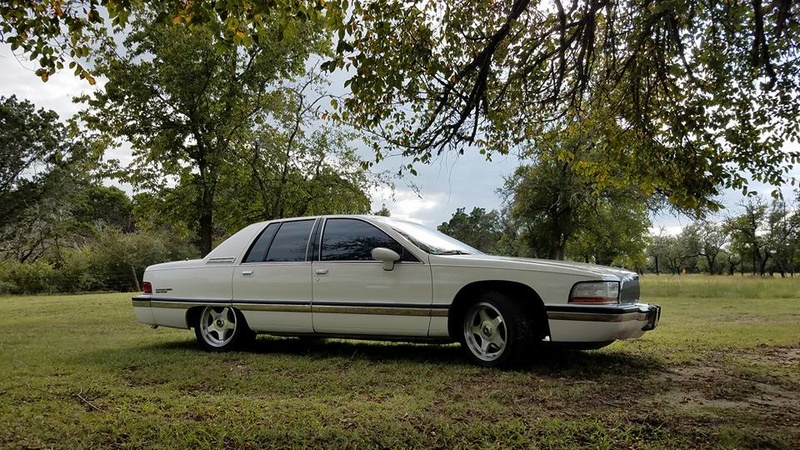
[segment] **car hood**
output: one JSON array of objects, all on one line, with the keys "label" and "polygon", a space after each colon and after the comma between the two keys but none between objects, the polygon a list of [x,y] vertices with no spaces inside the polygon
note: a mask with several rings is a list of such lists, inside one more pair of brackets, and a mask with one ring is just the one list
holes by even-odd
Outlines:
[{"label": "car hood", "polygon": [[484,254],[476,254],[474,255],[431,255],[430,260],[432,265],[450,265],[481,268],[494,268],[516,270],[524,270],[538,272],[547,272],[570,273],[575,275],[588,276],[611,277],[620,280],[634,278],[638,275],[634,272],[623,269],[592,264],[574,262],[540,259],[499,256]]}]

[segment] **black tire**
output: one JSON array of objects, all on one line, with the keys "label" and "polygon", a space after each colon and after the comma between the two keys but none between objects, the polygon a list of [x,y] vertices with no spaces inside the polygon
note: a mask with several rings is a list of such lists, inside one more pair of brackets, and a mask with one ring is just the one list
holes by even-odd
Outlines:
[{"label": "black tire", "polygon": [[534,334],[533,319],[518,302],[501,293],[489,291],[481,294],[476,302],[467,307],[461,319],[460,338],[462,347],[473,362],[484,367],[508,367],[521,362],[521,358],[531,346]]},{"label": "black tire", "polygon": [[197,340],[205,350],[215,352],[223,352],[241,348],[255,337],[255,333],[250,330],[241,312],[229,306],[205,306],[197,317],[197,321],[194,328]]}]

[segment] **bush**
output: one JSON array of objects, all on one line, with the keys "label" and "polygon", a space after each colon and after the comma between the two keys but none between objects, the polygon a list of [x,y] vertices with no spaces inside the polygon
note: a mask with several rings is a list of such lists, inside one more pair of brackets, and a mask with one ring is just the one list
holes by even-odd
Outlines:
[{"label": "bush", "polygon": [[53,293],[58,292],[56,285],[57,272],[51,263],[41,260],[30,263],[19,263],[17,262],[7,263],[0,267],[0,293],[5,294],[22,294],[45,293]]},{"label": "bush", "polygon": [[137,289],[147,266],[162,262],[197,257],[197,253],[187,242],[165,233],[151,232],[124,233],[117,229],[107,228],[98,235],[95,241],[81,248],[64,250],[59,261],[49,261],[39,260],[30,263],[8,262],[0,264],[0,295],[48,293],[68,293],[94,291],[133,291]]}]

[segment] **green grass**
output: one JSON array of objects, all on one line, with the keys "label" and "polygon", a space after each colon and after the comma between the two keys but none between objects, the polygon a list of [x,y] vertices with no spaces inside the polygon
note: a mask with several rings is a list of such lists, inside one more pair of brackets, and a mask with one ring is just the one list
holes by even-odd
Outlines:
[{"label": "green grass", "polygon": [[576,448],[799,448],[800,436],[800,279],[762,279],[746,277],[643,277],[643,298],[664,307],[661,326],[638,341],[619,342],[599,351],[531,355],[531,363],[516,371],[483,370],[468,363],[457,346],[340,341],[315,341],[262,337],[249,351],[212,355],[199,350],[189,330],[151,329],[134,321],[128,294],[0,298],[0,447],[17,448],[261,448],[265,447],[386,448]]}]

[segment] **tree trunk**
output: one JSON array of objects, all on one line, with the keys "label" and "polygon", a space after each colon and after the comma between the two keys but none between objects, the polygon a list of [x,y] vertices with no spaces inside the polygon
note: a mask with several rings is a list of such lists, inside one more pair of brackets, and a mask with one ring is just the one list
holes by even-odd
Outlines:
[{"label": "tree trunk", "polygon": [[199,241],[198,246],[202,257],[204,257],[210,253],[212,249],[213,227],[213,216],[211,211],[206,211],[201,214],[199,221]]}]

